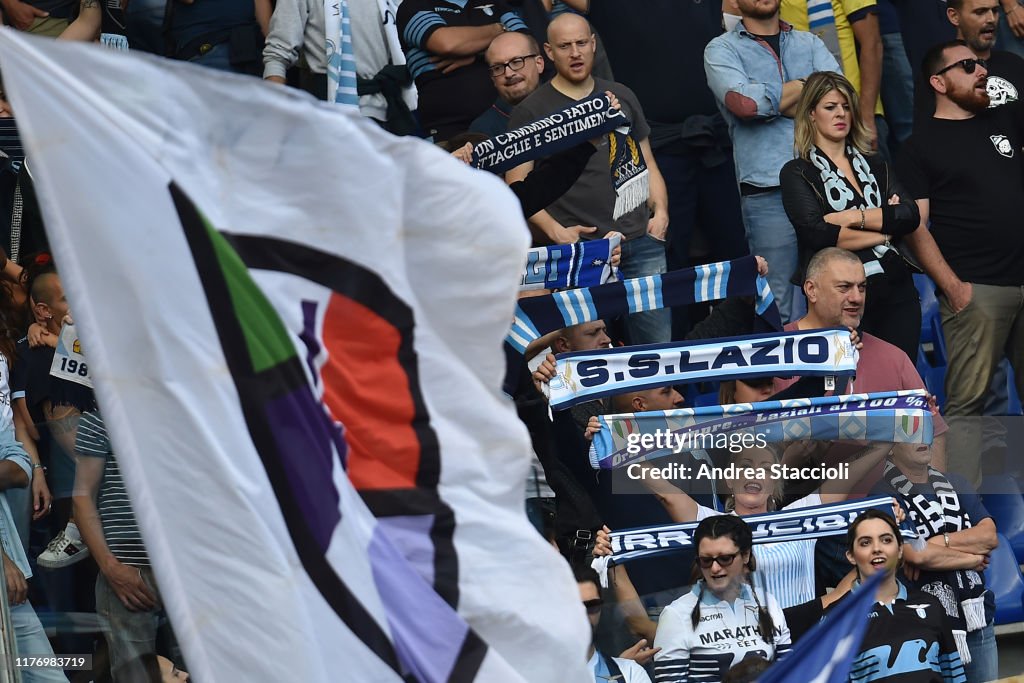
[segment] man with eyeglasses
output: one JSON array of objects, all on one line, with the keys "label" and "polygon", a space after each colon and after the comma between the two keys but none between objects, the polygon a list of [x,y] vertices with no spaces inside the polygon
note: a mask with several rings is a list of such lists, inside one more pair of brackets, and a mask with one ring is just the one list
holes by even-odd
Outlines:
[{"label": "man with eyeglasses", "polygon": [[529,33],[528,25],[514,11],[507,0],[404,0],[397,11],[397,23],[408,65],[418,91],[418,113],[423,130],[437,142],[443,142],[468,129],[471,122],[488,108],[493,98],[488,69],[482,56],[494,38],[506,31]]},{"label": "man with eyeglasses", "polygon": [[512,32],[496,36],[483,56],[498,96],[489,108],[472,122],[468,130],[485,134],[490,138],[507,131],[512,109],[537,89],[544,69],[544,61],[536,40],[530,35]]},{"label": "man with eyeglasses", "polygon": [[[610,657],[597,650],[592,637],[592,641],[588,649],[588,664],[594,676],[595,683],[607,683],[613,681],[620,683],[652,683],[647,673],[635,660],[616,657]],[[577,566],[573,569],[580,593],[580,597],[591,625],[592,634],[596,632],[601,616],[603,602],[597,573],[590,566]],[[637,654],[644,660],[649,659],[655,652],[649,648],[645,648],[638,643],[641,649],[636,646],[630,650],[638,650]]]},{"label": "man with eyeglasses", "polygon": [[921,225],[906,240],[940,290],[939,301],[948,358],[945,414],[949,417],[976,417],[971,420],[952,420],[946,456],[950,469],[962,474],[977,488],[981,482],[979,421],[997,364],[1006,355],[1015,371],[1017,390],[1024,396],[1024,242],[1020,211],[1024,187],[1024,171],[1021,166],[1024,120],[1020,101],[989,109],[986,63],[977,58],[965,42],[957,40],[937,45],[929,51],[922,65],[935,98],[935,116],[919,123],[901,151],[897,166],[900,178],[920,207]]},{"label": "man with eyeglasses", "polygon": [[[557,16],[549,25],[545,52],[555,65],[556,75],[551,81],[541,86],[514,109],[509,124],[510,129],[522,126],[604,91],[611,91],[619,100],[621,110],[632,123],[631,137],[636,141],[648,168],[650,193],[646,204],[617,218],[613,218],[616,195],[608,170],[608,143],[606,137],[573,187],[547,208],[530,217],[530,224],[556,244],[574,243],[582,238],[602,239],[613,230],[624,236],[620,266],[624,279],[666,272],[665,241],[669,219],[666,187],[649,144],[650,129],[635,94],[623,84],[593,77],[593,68],[596,51],[596,38],[585,18],[572,13],[564,13]],[[627,322],[630,339],[633,344],[667,342],[671,335],[671,316],[667,309],[630,315]],[[506,180],[509,184],[525,178],[533,168],[533,161],[507,171]]]}]

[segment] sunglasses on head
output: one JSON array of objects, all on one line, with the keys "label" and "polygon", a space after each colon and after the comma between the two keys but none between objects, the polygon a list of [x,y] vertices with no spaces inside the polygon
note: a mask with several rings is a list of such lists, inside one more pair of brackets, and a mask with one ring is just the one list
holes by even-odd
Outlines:
[{"label": "sunglasses on head", "polygon": [[739,553],[731,553],[717,556],[698,556],[698,561],[701,568],[708,569],[716,562],[723,568],[731,565]]},{"label": "sunglasses on head", "polygon": [[588,615],[595,615],[600,613],[603,605],[603,600],[599,598],[596,599],[588,600],[582,603],[586,609]]},{"label": "sunglasses on head", "polygon": [[943,68],[933,75],[937,76],[941,75],[957,67],[961,67],[968,74],[973,74],[979,65],[983,68],[987,68],[987,63],[985,60],[976,58],[966,58],[953,63]]}]

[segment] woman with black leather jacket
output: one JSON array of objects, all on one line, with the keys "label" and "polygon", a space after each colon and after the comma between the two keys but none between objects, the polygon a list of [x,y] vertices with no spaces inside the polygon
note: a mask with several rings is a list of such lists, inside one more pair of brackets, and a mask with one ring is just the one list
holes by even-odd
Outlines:
[{"label": "woman with black leather jacket", "polygon": [[812,256],[823,248],[837,246],[855,252],[864,264],[869,284],[861,329],[899,347],[916,362],[921,320],[920,303],[911,275],[911,267],[896,248],[899,238],[916,230],[921,219],[915,201],[901,189],[891,169],[879,156],[873,154],[860,116],[857,93],[846,77],[832,72],[816,72],[807,79],[795,115],[795,146],[798,157],[784,165],[780,175],[784,206],[797,234],[801,267],[794,277],[795,284],[802,285],[804,269]]}]

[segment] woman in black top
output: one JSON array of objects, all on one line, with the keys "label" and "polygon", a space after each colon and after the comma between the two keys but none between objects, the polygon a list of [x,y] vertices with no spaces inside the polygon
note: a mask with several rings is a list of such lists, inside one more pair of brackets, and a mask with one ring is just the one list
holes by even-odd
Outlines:
[{"label": "woman in black top", "polygon": [[831,72],[816,72],[807,79],[795,115],[795,146],[798,157],[784,165],[780,175],[784,206],[797,234],[801,267],[793,282],[802,286],[803,272],[812,255],[823,248],[837,246],[855,252],[864,264],[869,286],[861,328],[904,350],[916,362],[921,320],[920,305],[909,267],[893,244],[917,228],[921,217],[914,200],[903,192],[888,165],[872,152],[860,116],[858,98],[853,86],[841,75]]}]

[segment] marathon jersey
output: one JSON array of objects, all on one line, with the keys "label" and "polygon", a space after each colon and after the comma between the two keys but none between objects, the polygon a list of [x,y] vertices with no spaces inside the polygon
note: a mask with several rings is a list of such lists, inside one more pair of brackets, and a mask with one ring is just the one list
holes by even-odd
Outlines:
[{"label": "marathon jersey", "polygon": [[969,119],[955,120],[931,118],[916,124],[914,134],[902,145],[897,162],[897,174],[913,199],[928,199],[932,234],[944,258],[961,281],[996,286],[1016,286],[1024,284],[1024,227],[1020,210],[1020,201],[1024,188],[1024,173],[1021,166],[1024,135],[1024,102],[1016,102],[983,111]]},{"label": "marathon jersey", "polygon": [[[891,683],[966,683],[964,667],[956,647],[950,624],[940,603],[933,596],[915,591],[909,593],[903,585],[899,583],[899,592],[896,600],[890,605],[875,603],[869,615],[868,625],[859,652],[851,667],[849,681],[853,683],[868,683],[880,681]],[[852,594],[848,594],[830,606],[826,613],[833,610]]]},{"label": "marathon jersey", "polygon": [[692,626],[692,613],[698,599],[702,582],[698,582],[688,594],[676,600],[664,609],[659,620],[654,646],[661,649],[654,659],[655,683],[674,683],[684,681],[718,683],[731,668],[747,657],[757,656],[772,661],[790,651],[790,634],[784,615],[773,597],[758,589],[759,604],[767,609],[775,625],[774,645],[767,643],[762,637],[758,621],[758,605],[748,584],[742,587],[740,596],[732,603],[717,599],[710,591],[705,591],[701,600],[700,615],[696,630]]},{"label": "marathon jersey", "polygon": [[397,26],[407,58],[407,64],[418,91],[418,112],[425,131],[435,137],[435,141],[442,141],[469,128],[470,123],[494,102],[495,90],[483,57],[479,54],[472,63],[445,74],[430,60],[435,56],[426,48],[429,38],[438,29],[449,27],[478,27],[502,23],[507,30],[530,33],[526,23],[514,12],[505,0],[404,0],[397,11]]}]

